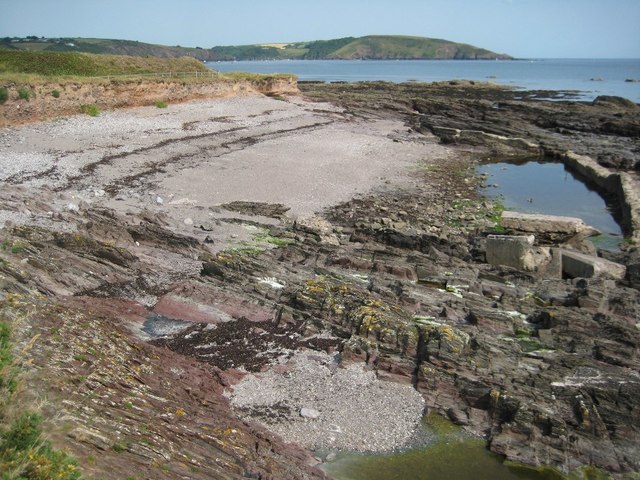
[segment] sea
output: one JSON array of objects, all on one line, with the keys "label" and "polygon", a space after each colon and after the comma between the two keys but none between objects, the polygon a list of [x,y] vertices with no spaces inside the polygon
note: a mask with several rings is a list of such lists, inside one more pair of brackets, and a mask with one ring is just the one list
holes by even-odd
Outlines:
[{"label": "sea", "polygon": [[208,62],[209,67],[222,72],[239,71],[268,74],[277,73],[289,73],[297,75],[300,81],[349,82],[372,81],[386,81],[398,83],[411,81],[428,82],[462,79],[497,83],[525,90],[550,90],[578,92],[569,99],[589,101],[600,95],[615,95],[640,103],[640,59],[529,59],[525,60],[292,60]]}]

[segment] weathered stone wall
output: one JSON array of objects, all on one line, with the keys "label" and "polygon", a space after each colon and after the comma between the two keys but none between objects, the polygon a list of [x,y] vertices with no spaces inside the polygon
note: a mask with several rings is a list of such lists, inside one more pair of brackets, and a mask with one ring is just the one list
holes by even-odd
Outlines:
[{"label": "weathered stone wall", "polygon": [[621,206],[622,226],[630,236],[634,243],[640,244],[640,203],[639,182],[637,176],[626,172],[612,172],[608,169],[600,165],[593,159],[587,156],[580,155],[568,151],[562,158],[563,163],[573,170],[587,179],[606,192],[615,195]]}]

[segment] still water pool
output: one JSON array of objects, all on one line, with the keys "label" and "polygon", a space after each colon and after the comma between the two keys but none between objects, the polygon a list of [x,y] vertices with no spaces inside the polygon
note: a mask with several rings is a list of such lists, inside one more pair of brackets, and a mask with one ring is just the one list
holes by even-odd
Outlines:
[{"label": "still water pool", "polygon": [[432,439],[422,446],[400,453],[385,455],[340,454],[331,462],[324,464],[322,469],[337,480],[470,480],[534,480],[559,478],[556,472],[549,471],[544,474],[529,470],[519,470],[505,465],[500,457],[490,452],[486,449],[484,440],[471,437],[441,417],[431,414],[424,422],[425,435]]},{"label": "still water pool", "polygon": [[561,163],[542,161],[529,161],[522,163],[491,163],[479,166],[477,172],[486,176],[486,186],[481,190],[484,195],[501,201],[507,210],[511,210],[528,213],[536,213],[577,217],[601,231],[602,235],[591,238],[598,247],[617,251],[619,242],[623,240],[621,228],[612,215],[616,207],[612,201],[606,200],[580,180]]}]

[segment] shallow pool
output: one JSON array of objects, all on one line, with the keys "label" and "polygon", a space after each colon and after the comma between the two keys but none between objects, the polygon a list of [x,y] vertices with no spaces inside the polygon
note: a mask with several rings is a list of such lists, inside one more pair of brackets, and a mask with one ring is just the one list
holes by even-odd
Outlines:
[{"label": "shallow pool", "polygon": [[479,166],[477,170],[479,174],[486,176],[486,186],[480,190],[486,196],[500,200],[506,209],[522,212],[579,217],[586,223],[601,231],[602,235],[591,238],[598,247],[613,250],[618,249],[618,244],[623,238],[622,231],[613,214],[616,208],[614,202],[603,198],[599,193],[589,187],[566,168],[562,163],[542,161],[529,161],[522,163],[490,163]]},{"label": "shallow pool", "polygon": [[534,471],[513,469],[504,464],[502,458],[488,451],[484,440],[472,437],[467,434],[441,417],[432,415],[425,420],[424,444],[404,452],[385,455],[371,455],[342,453],[330,462],[323,464],[322,469],[337,480],[470,480],[536,480],[552,478],[553,472],[538,473]]}]

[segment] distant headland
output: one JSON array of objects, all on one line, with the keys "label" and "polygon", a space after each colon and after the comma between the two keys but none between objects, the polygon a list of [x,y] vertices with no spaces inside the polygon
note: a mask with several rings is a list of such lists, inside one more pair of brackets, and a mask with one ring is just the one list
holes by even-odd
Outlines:
[{"label": "distant headland", "polygon": [[210,48],[155,45],[136,41],[126,40],[82,38],[67,37],[63,38],[49,38],[33,36],[23,38],[7,37],[0,39],[0,49],[14,49],[48,51],[64,51],[141,56],[174,57],[189,56],[202,61],[299,59],[315,60],[324,59],[343,59],[347,60],[366,59],[388,60],[395,59],[458,59],[462,60],[491,59],[513,59],[509,55],[498,53],[471,45],[439,39],[411,36],[389,35],[372,35],[361,37],[346,37],[338,39],[288,43],[277,43],[231,46],[218,46]]}]

